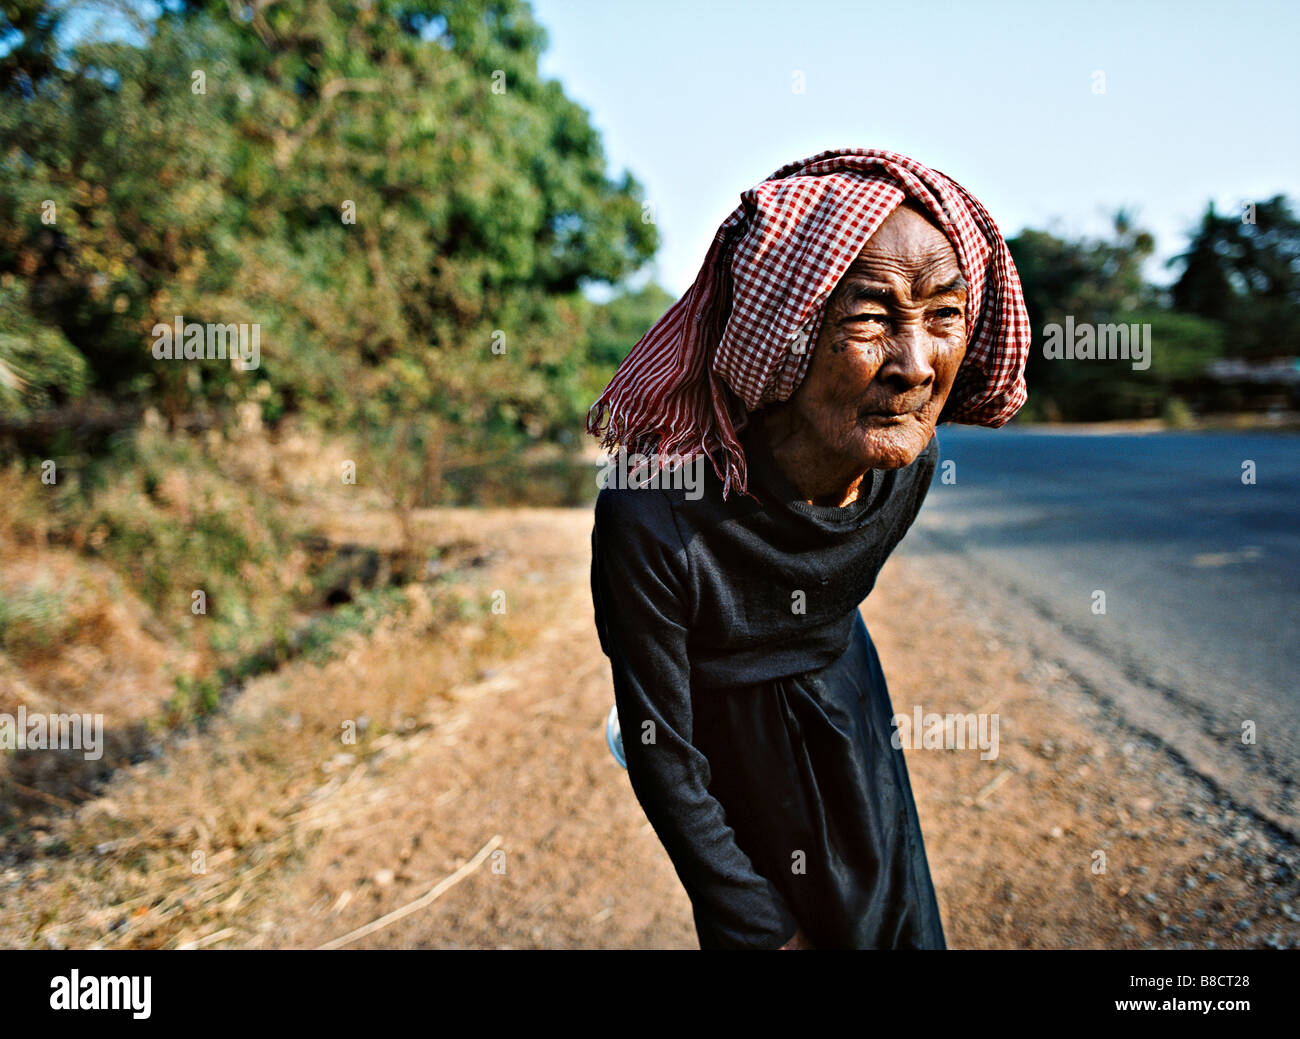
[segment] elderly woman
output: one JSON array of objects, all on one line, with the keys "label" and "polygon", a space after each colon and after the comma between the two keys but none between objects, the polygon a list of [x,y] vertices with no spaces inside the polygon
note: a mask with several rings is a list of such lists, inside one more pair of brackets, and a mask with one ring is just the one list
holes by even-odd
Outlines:
[{"label": "elderly woman", "polygon": [[[589,428],[610,450],[619,446],[650,458],[650,465],[600,493],[596,506],[591,580],[598,632],[609,657],[630,782],[690,897],[701,948],[944,948],[944,936],[902,750],[891,745],[893,711],[877,654],[858,609],[886,559],[916,517],[938,461],[935,426],[943,420],[1000,427],[1024,404],[1029,328],[1017,274],[1004,241],[985,209],[953,180],[900,154],[850,148],[787,165],[748,192],[719,230],[695,284],[635,346],[591,411]],[[704,486],[689,494],[691,481],[667,478],[677,462],[699,466]]]}]

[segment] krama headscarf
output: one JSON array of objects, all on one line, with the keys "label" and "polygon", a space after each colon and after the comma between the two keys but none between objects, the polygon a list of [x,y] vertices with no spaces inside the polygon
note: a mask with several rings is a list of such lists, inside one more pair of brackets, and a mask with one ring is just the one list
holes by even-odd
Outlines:
[{"label": "krama headscarf", "polygon": [[587,429],[611,452],[620,444],[630,451],[686,461],[705,452],[724,484],[724,498],[733,486],[746,490],[746,461],[737,436],[751,412],[770,402],[787,400],[804,378],[829,295],[868,239],[900,204],[909,199],[923,205],[951,241],[968,285],[967,350],[939,420],[997,427],[1009,420],[1027,399],[1023,371],[1030,343],[1030,328],[1019,279],[1004,239],[983,206],[952,179],[903,155],[879,149],[829,150],[787,165],[741,195],[741,203],[720,226],[694,284],[634,346],[588,414]]}]

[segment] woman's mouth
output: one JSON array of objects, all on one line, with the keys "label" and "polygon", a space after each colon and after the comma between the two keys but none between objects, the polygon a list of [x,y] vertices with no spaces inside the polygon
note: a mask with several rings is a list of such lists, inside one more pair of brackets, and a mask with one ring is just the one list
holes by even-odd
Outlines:
[{"label": "woman's mouth", "polygon": [[862,413],[861,421],[869,425],[882,426],[897,425],[914,416],[919,409],[915,408],[901,410],[887,409],[876,409]]}]

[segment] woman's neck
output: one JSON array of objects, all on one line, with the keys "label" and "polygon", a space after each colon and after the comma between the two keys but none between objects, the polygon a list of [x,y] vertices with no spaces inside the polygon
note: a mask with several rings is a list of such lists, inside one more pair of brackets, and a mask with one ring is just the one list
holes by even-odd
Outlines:
[{"label": "woman's neck", "polygon": [[819,506],[845,507],[858,499],[867,470],[860,469],[860,464],[837,455],[823,442],[813,436],[810,429],[790,411],[778,405],[772,405],[757,415],[759,423],[758,435],[765,437],[768,449],[779,470],[806,503]]}]

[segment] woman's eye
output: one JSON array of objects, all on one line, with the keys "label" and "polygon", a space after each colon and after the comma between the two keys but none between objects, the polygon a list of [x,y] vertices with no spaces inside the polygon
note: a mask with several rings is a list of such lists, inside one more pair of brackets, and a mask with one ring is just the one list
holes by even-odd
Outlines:
[{"label": "woman's eye", "polygon": [[890,319],[887,315],[879,314],[873,314],[865,313],[854,316],[854,320],[861,322],[879,322],[885,324],[889,323]]},{"label": "woman's eye", "polygon": [[942,319],[947,319],[954,318],[960,315],[960,308],[952,307],[944,307],[936,310],[936,316]]}]

